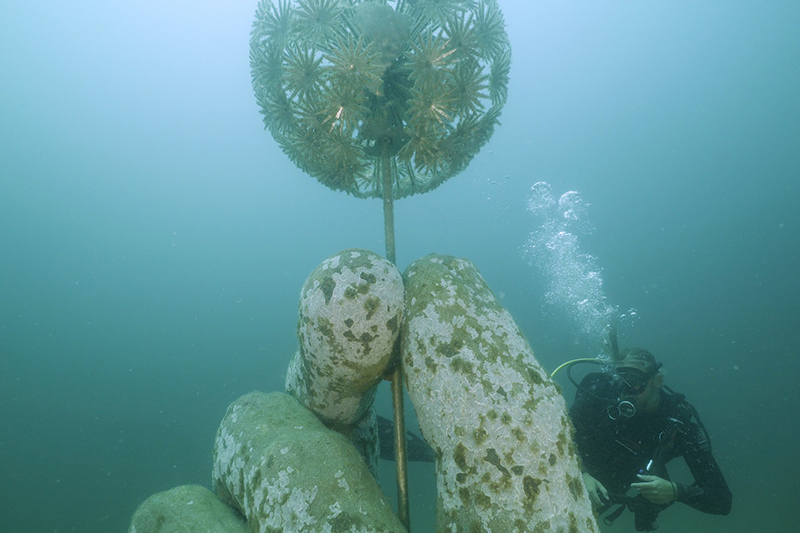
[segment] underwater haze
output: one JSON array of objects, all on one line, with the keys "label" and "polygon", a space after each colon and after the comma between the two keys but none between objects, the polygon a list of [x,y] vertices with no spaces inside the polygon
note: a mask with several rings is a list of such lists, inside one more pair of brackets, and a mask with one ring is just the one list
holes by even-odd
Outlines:
[{"label": "underwater haze", "polygon": [[[191,482],[210,487],[214,435],[229,403],[251,390],[282,391],[285,369],[294,350],[299,291],[307,275],[325,258],[348,247],[384,251],[381,202],[330,191],[294,166],[265,130],[251,86],[247,43],[257,1],[46,1],[0,3],[0,533],[125,532],[135,508],[151,494]],[[431,192],[397,201],[395,209],[398,268],[432,252],[470,258],[512,314],[545,368],[598,353],[587,302],[602,315],[610,309],[627,314],[620,326],[620,343],[649,348],[665,366],[667,383],[696,405],[711,436],[716,457],[733,493],[733,511],[726,517],[701,514],[679,503],[661,514],[659,532],[795,532],[800,346],[800,2],[788,1],[564,2],[501,0],[513,52],[508,100],[493,137],[465,171]],[[547,220],[530,207],[533,185],[545,181],[553,197],[580,198],[582,221],[564,254],[546,257],[535,252]],[[411,518],[414,531],[433,531],[435,482],[431,465],[410,464]],[[394,502],[393,464],[382,463],[382,485]],[[633,531],[632,515],[627,513],[608,531]],[[379,414],[390,414],[388,387],[377,398]],[[575,388],[559,375],[565,397],[571,402]]]}]

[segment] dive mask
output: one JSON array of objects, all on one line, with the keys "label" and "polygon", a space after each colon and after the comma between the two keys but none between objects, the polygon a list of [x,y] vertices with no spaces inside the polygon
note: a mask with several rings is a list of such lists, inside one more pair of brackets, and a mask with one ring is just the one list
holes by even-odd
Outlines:
[{"label": "dive mask", "polygon": [[661,363],[659,363],[646,373],[636,368],[630,367],[623,367],[615,369],[615,376],[622,389],[624,395],[634,396],[643,393],[647,386],[649,380],[657,374],[661,367]]}]

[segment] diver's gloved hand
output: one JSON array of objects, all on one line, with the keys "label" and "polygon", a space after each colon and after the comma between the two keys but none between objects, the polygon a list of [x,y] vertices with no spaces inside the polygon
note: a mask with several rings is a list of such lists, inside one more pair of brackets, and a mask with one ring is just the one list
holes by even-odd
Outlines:
[{"label": "diver's gloved hand", "polygon": [[584,472],[583,475],[583,479],[591,501],[594,507],[600,507],[605,502],[609,500],[609,495],[604,485],[588,473]]},{"label": "diver's gloved hand", "polygon": [[675,500],[677,496],[677,488],[673,482],[657,476],[641,474],[637,476],[642,482],[631,484],[631,488],[637,489],[643,497],[652,503],[657,504],[666,504]]}]

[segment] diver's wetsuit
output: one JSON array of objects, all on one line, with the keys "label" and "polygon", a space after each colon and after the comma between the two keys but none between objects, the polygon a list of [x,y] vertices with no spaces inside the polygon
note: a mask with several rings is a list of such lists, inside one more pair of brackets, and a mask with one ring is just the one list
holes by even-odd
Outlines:
[{"label": "diver's wetsuit", "polygon": [[[692,485],[677,484],[677,500],[703,512],[724,515],[730,513],[732,495],[711,451],[704,429],[700,425],[693,408],[678,394],[669,393],[662,389],[658,410],[651,414],[637,414],[629,419],[618,415],[616,420],[609,417],[609,405],[613,417],[617,403],[604,398],[617,398],[609,373],[592,373],[583,378],[570,413],[575,429],[575,440],[585,471],[602,483],[610,493],[625,494],[632,483],[641,481],[636,477],[640,471],[646,469],[649,461],[655,459],[647,473],[669,479],[665,464],[681,455],[690,469],[695,481]],[[665,506],[657,506],[656,514]]]}]

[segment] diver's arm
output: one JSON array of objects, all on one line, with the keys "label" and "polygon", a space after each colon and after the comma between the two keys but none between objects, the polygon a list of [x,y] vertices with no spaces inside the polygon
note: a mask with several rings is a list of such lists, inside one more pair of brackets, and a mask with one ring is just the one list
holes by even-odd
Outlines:
[{"label": "diver's arm", "polygon": [[639,474],[637,477],[640,481],[631,484],[631,488],[639,490],[640,495],[650,502],[658,505],[669,504],[676,500],[677,496],[677,484],[667,479],[655,475]]},{"label": "diver's arm", "polygon": [[692,423],[686,434],[686,440],[683,456],[693,475],[695,483],[691,485],[676,483],[677,491],[677,501],[684,503],[700,511],[708,513],[726,515],[730,512],[732,503],[732,495],[719,467],[711,452],[710,447],[701,428]]}]

